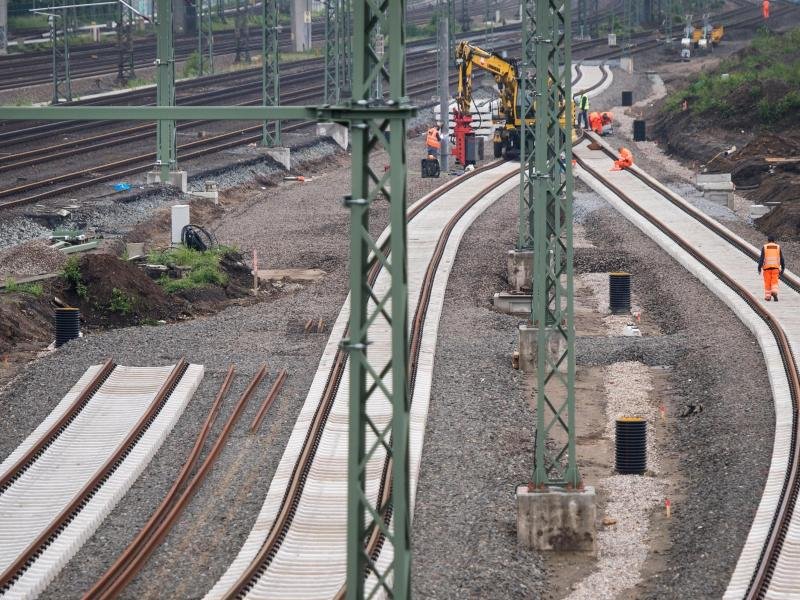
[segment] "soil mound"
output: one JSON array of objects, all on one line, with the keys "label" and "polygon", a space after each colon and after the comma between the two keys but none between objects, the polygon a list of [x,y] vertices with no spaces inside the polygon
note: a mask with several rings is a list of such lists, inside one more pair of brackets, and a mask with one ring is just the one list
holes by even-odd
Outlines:
[{"label": "soil mound", "polygon": [[170,321],[187,312],[184,301],[167,294],[156,282],[151,279],[137,266],[107,254],[89,254],[81,257],[78,264],[83,287],[72,285],[65,292],[66,300],[72,305],[81,309],[82,319],[88,327],[120,327],[154,322],[159,320]]},{"label": "soil mound", "polygon": [[756,220],[755,223],[758,229],[766,234],[774,234],[780,240],[795,240],[800,239],[800,203],[794,202],[792,203],[786,203],[776,207],[771,212]]},{"label": "soil mound", "polygon": [[6,295],[0,303],[0,356],[12,350],[37,350],[46,345],[54,337],[52,323],[54,308],[46,297],[34,298],[25,294]]}]

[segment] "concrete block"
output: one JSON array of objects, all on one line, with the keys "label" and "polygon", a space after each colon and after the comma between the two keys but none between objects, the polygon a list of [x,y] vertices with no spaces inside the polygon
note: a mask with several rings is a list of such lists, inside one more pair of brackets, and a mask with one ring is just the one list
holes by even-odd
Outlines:
[{"label": "concrete block", "polygon": [[218,200],[219,196],[218,187],[217,183],[213,181],[204,182],[204,191],[198,191],[190,192],[191,195],[196,197],[208,199],[212,200],[214,204],[218,204]]},{"label": "concrete block", "polygon": [[517,315],[528,315],[531,311],[531,306],[532,296],[528,294],[514,294],[502,292],[500,293],[495,293],[493,299],[493,305],[495,309],[506,314]]},{"label": "concrete block", "polygon": [[763,205],[751,205],[749,211],[749,216],[752,218],[758,218],[765,215],[769,213],[771,209],[771,207]]},{"label": "concrete block", "polygon": [[698,185],[704,192],[713,191],[732,191],[736,188],[733,183],[729,181],[725,182],[706,182]]},{"label": "concrete block", "polygon": [[[535,373],[537,369],[538,353],[538,327],[528,324],[519,324],[519,335],[518,339],[519,345],[519,369],[525,373]],[[550,356],[550,362],[555,362],[563,351],[563,337],[555,334],[551,334],[549,341],[547,350]],[[565,361],[558,370],[565,371],[567,366]]]},{"label": "concrete block", "polygon": [[517,539],[520,544],[539,551],[565,551],[595,554],[597,550],[596,543],[596,497],[594,488],[589,486],[581,490],[569,490],[553,487],[538,491],[530,491],[527,485],[519,485],[516,490],[517,506]]},{"label": "concrete block", "polygon": [[508,250],[507,261],[508,281],[513,292],[519,293],[531,290],[533,271],[533,252],[529,250]]},{"label": "concrete block", "polygon": [[634,73],[633,72],[633,57],[621,57],[620,60],[620,69],[630,74]]},{"label": "concrete block", "polygon": [[132,260],[136,258],[142,257],[145,255],[144,250],[144,243],[135,243],[127,242],[126,245],[126,253],[128,257],[128,260]]},{"label": "concrete block", "polygon": [[173,205],[171,211],[171,243],[175,246],[181,244],[181,235],[183,227],[190,224],[190,205]]},{"label": "concrete block", "polygon": [[706,184],[713,183],[731,183],[731,173],[697,173],[696,180],[697,185],[702,187]]},{"label": "concrete block", "polygon": [[262,152],[280,164],[286,170],[291,170],[291,152],[289,147],[272,147],[270,148],[262,148]]},{"label": "concrete block", "polygon": [[349,129],[346,127],[337,123],[317,123],[316,128],[316,135],[322,137],[331,137],[342,149],[347,149],[349,142]]},{"label": "concrete block", "polygon": [[703,195],[708,201],[713,202],[720,205],[727,206],[732,205],[733,201],[732,199],[733,195],[733,191],[712,191],[706,190]]},{"label": "concrete block", "polygon": [[146,174],[146,184],[165,183],[179,188],[182,193],[186,193],[188,189],[188,175],[186,171],[171,171],[166,182],[162,182],[160,171],[156,170],[157,171],[151,171]]}]

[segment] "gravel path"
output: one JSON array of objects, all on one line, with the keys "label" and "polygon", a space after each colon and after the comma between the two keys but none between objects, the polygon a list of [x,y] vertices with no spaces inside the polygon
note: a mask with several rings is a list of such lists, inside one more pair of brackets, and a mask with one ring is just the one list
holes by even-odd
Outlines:
[{"label": "gravel path", "polygon": [[[617,256],[632,275],[633,289],[643,307],[642,324],[655,323],[665,334],[684,337],[683,352],[677,354],[669,377],[673,392],[666,401],[670,447],[661,450],[667,458],[677,462],[682,488],[669,491],[685,495],[680,506],[675,506],[669,532],[672,545],[662,558],[665,566],[635,589],[635,598],[709,598],[721,596],[736,561],[757,506],[769,464],[774,423],[771,395],[762,356],[752,335],[730,311],[647,238],[608,207],[588,215],[585,222],[587,234],[597,247],[600,266],[606,264],[608,255]],[[703,406],[702,412],[683,419],[679,416],[689,404]]]},{"label": "gravel path", "polygon": [[475,222],[462,241],[447,288],[434,369],[432,393],[413,524],[413,571],[414,596],[422,598],[539,598],[544,589],[541,559],[532,552],[516,546],[516,518],[515,485],[528,479],[532,446],[532,422],[527,405],[520,392],[521,375],[511,368],[511,355],[516,344],[518,319],[490,310],[492,293],[505,287],[505,258],[507,249],[513,247],[518,199],[516,191],[505,196]]},{"label": "gravel path", "polygon": [[[215,229],[221,242],[236,245],[246,252],[256,247],[267,266],[322,268],[327,274],[321,282],[307,286],[286,286],[283,291],[273,291],[265,302],[246,307],[233,307],[211,317],[168,326],[130,328],[89,336],[33,363],[0,398],[4,418],[0,424],[0,456],[6,456],[46,415],[87,366],[111,355],[121,364],[142,365],[166,364],[181,356],[206,366],[206,378],[164,446],[123,500],[42,596],[51,599],[77,598],[105,570],[152,513],[177,474],[230,363],[236,363],[239,374],[215,428],[216,432],[260,363],[268,360],[271,374],[251,400],[215,466],[177,526],[147,564],[145,571],[122,595],[129,598],[163,598],[163,589],[170,589],[173,597],[199,597],[207,591],[235,556],[254,521],[325,344],[327,334],[309,335],[302,332],[306,319],[320,317],[330,324],[338,312],[348,290],[349,213],[340,203],[350,187],[349,158],[339,154],[306,171],[314,179],[308,183],[287,182],[266,190],[248,189],[249,200],[229,212]],[[244,432],[280,368],[288,368],[288,380],[256,437]],[[444,179],[422,180],[413,175],[409,177],[409,200],[413,200],[443,183]],[[377,234],[387,222],[387,203],[378,200],[371,208],[371,230]],[[409,164],[419,164],[423,142],[419,139],[409,142]],[[389,161],[379,153],[372,158],[377,168]]]}]

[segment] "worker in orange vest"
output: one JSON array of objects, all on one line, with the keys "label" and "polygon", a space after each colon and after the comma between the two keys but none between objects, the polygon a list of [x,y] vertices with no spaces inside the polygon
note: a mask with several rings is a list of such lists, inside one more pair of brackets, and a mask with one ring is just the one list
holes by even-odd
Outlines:
[{"label": "worker in orange vest", "polygon": [[611,170],[616,171],[629,167],[633,165],[633,156],[631,152],[627,148],[623,147],[619,147],[619,160],[614,161],[614,165]]},{"label": "worker in orange vest", "polygon": [[758,265],[758,272],[763,274],[764,297],[767,302],[773,299],[778,302],[778,287],[779,277],[785,269],[785,263],[780,246],[776,243],[774,235],[769,235],[767,243],[762,247]]},{"label": "worker in orange vest", "polygon": [[762,5],[762,15],[765,20],[769,18],[770,5],[769,0],[763,0]]},{"label": "worker in orange vest", "polygon": [[440,125],[437,124],[435,127],[432,127],[427,130],[426,139],[426,146],[428,158],[435,158],[438,156],[441,145],[441,140]]},{"label": "worker in orange vest", "polygon": [[599,112],[593,112],[589,114],[589,125],[592,130],[593,131],[598,134],[602,134],[602,120],[601,116]]}]

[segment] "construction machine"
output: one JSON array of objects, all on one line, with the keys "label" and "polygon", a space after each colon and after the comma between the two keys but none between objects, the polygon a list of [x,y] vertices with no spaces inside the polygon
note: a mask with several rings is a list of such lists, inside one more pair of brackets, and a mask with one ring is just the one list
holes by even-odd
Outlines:
[{"label": "construction machine", "polygon": [[[498,110],[493,119],[496,126],[493,133],[494,158],[498,158],[504,155],[509,158],[519,157],[521,119],[519,114],[522,100],[518,98],[519,84],[519,77],[517,61],[492,52],[486,51],[465,41],[461,41],[457,46],[455,54],[458,72],[456,107],[454,111],[454,134],[455,142],[452,152],[458,163],[464,166],[475,163],[476,147],[475,135],[472,125],[473,118],[471,110],[472,98],[473,68],[489,71],[494,77],[499,94]],[[533,112],[529,111],[528,122],[532,123]]]},{"label": "construction machine", "polygon": [[[518,62],[503,55],[484,50],[466,41],[462,41],[457,45],[455,55],[458,72],[456,103],[454,114],[454,143],[452,153],[459,164],[465,166],[476,162],[476,143],[471,108],[474,104],[472,96],[473,68],[489,71],[495,80],[499,96],[497,104],[497,112],[492,115],[494,130],[492,136],[494,158],[504,157],[516,160],[520,154],[522,98],[519,93],[520,88],[519,83],[520,78]],[[530,107],[526,116],[526,122],[529,126],[534,124],[535,103],[531,101],[526,104]],[[565,123],[566,111],[562,109],[560,119],[562,127]],[[530,89],[528,93],[531,99],[535,93]]]}]

